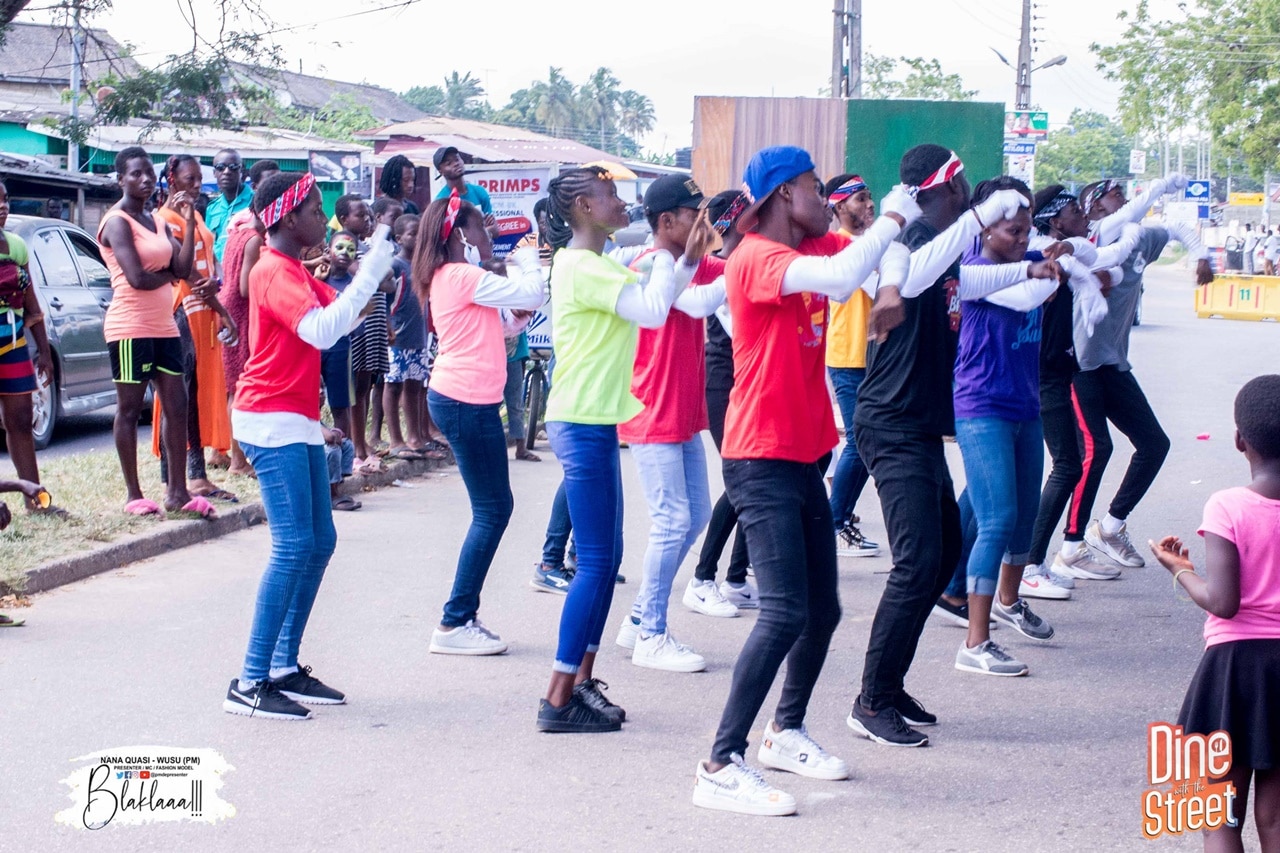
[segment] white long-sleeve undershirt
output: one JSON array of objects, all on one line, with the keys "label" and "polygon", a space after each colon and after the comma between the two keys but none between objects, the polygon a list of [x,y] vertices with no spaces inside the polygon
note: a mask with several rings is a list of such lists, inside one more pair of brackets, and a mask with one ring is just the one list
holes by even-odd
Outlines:
[{"label": "white long-sleeve undershirt", "polygon": [[781,292],[783,296],[808,292],[822,294],[840,302],[846,301],[877,268],[886,249],[902,230],[894,219],[882,215],[853,242],[833,256],[805,256],[794,259],[788,266],[783,278]]},{"label": "white long-sleeve undershirt", "polygon": [[680,293],[673,304],[673,308],[695,319],[703,319],[714,314],[725,301],[725,276],[721,276],[709,284],[686,287],[684,291]]},{"label": "white long-sleeve undershirt", "polygon": [[472,299],[475,304],[490,307],[523,310],[534,310],[542,306],[546,300],[546,285],[543,279],[541,265],[535,249],[522,249],[513,253],[509,259],[515,262],[521,273],[516,277],[508,277],[485,271],[477,285]]},{"label": "white long-sleeve undershirt", "polygon": [[615,311],[621,318],[637,324],[642,328],[659,328],[665,321],[668,313],[679,295],[690,283],[697,269],[697,264],[690,265],[682,258],[678,264],[667,250],[657,250],[653,255],[653,263],[647,281],[643,284],[634,283],[623,286],[615,305]]}]

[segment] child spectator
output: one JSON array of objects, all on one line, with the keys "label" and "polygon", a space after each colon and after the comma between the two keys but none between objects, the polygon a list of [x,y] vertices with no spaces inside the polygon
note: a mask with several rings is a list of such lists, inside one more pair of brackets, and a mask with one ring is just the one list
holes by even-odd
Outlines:
[{"label": "child spectator", "polygon": [[[325,392],[336,428],[346,434],[351,428],[350,410],[352,373],[350,335],[344,335],[334,344],[322,352],[321,371]],[[352,282],[352,268],[356,259],[356,235],[346,230],[338,230],[331,235],[325,261],[318,270],[316,277],[325,282],[340,294]]]},{"label": "child spectator", "polygon": [[344,478],[352,476],[354,472],[353,464],[355,455],[353,443],[338,429],[322,425],[321,429],[325,443],[324,448],[329,477],[331,507],[337,511],[354,511],[362,508],[362,503],[349,495],[339,495],[339,486]]},{"label": "child spectator", "polygon": [[[388,351],[389,369],[386,375],[383,396],[383,409],[387,419],[392,456],[396,458],[425,459],[425,438],[423,421],[424,401],[423,395],[431,368],[427,340],[426,323],[420,299],[413,286],[412,267],[419,226],[419,216],[405,213],[395,221],[394,233],[399,250],[391,268],[398,281],[398,295],[390,317],[394,340]],[[401,432],[400,413],[403,399],[405,430]]]},{"label": "child spectator", "polygon": [[1236,446],[1250,464],[1251,483],[1214,493],[1206,504],[1200,534],[1206,539],[1205,575],[1198,574],[1182,541],[1174,535],[1149,544],[1157,559],[1207,614],[1204,631],[1206,647],[1179,714],[1178,723],[1188,735],[1226,731],[1231,737],[1231,769],[1224,778],[1235,786],[1234,824],[1204,834],[1204,850],[1243,850],[1241,839],[1251,781],[1255,787],[1254,817],[1261,851],[1280,850],[1280,536],[1280,375],[1263,375],[1249,381],[1235,399]]}]

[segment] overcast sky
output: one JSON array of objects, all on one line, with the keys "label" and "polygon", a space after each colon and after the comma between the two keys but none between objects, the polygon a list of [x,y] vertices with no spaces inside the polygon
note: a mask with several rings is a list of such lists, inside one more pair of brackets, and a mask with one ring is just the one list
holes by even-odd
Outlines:
[{"label": "overcast sky", "polygon": [[[693,100],[696,95],[813,96],[831,80],[832,0],[751,0],[741,3],[658,0],[605,4],[597,0],[473,0],[464,3],[388,0],[268,0],[279,40],[291,70],[403,91],[415,85],[439,84],[450,71],[471,72],[482,81],[495,108],[503,106],[511,92],[547,75],[548,66],[559,66],[577,84],[601,65],[611,68],[623,85],[648,95],[655,104],[657,127],[642,143],[651,150],[668,152],[691,143]],[[864,0],[864,52],[884,55],[936,57],[947,72],[960,74],[981,100],[1013,103],[1014,72],[1000,63],[991,47],[1016,63],[1021,1],[1013,0]],[[1116,12],[1136,7],[1136,0],[1037,0],[1037,63],[1065,53],[1069,62],[1033,76],[1033,102],[1049,111],[1052,125],[1063,124],[1075,106],[1114,112],[1117,89],[1096,70],[1090,42],[1115,43],[1123,29]],[[137,48],[140,61],[149,65],[190,47],[190,29],[184,20],[185,0],[115,0],[115,8],[92,21]],[[193,0],[200,29],[216,29],[212,0]],[[1153,9],[1175,15],[1174,0],[1151,0]],[[47,14],[34,12],[22,19],[48,21]]]}]

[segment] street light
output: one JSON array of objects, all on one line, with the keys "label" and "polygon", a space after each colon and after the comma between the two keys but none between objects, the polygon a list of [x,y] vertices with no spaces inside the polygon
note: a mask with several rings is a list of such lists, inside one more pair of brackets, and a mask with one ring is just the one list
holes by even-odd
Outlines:
[{"label": "street light", "polygon": [[1067,61],[1067,55],[1059,55],[1039,65],[1032,69],[1032,72],[1055,66],[1064,65]]},{"label": "street light", "polygon": [[1025,72],[1010,62],[1006,57],[993,47],[991,49],[1003,64],[1015,71],[1018,76],[1016,83],[1017,95],[1015,109],[1027,109],[1030,105],[1030,74],[1036,71],[1055,66],[1064,65],[1069,57],[1065,55],[1059,55],[1033,68],[1027,67]]}]

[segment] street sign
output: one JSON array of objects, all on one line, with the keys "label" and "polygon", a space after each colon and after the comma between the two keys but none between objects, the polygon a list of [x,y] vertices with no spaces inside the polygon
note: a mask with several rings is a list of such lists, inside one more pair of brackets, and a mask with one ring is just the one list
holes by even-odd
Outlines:
[{"label": "street sign", "polygon": [[1048,132],[1048,113],[1041,111],[1015,111],[1017,112],[1006,112],[1005,138],[1014,140],[1021,139],[1042,139],[1046,137]]},{"label": "street sign", "polygon": [[1036,143],[1033,141],[1020,141],[1006,140],[1003,145],[1003,155],[1010,156],[1035,155]]},{"label": "street sign", "polygon": [[1228,204],[1234,206],[1262,206],[1264,203],[1264,193],[1231,192],[1228,196]]},{"label": "street sign", "polygon": [[1199,201],[1208,201],[1210,194],[1210,180],[1190,180],[1184,190],[1184,197],[1186,200]]},{"label": "street sign", "polygon": [[1129,170],[1131,174],[1138,175],[1144,173],[1146,169],[1146,151],[1139,149],[1131,149],[1129,161]]},{"label": "street sign", "polygon": [[1009,158],[1007,176],[1020,180],[1028,186],[1034,186],[1035,155],[1014,155]]}]

